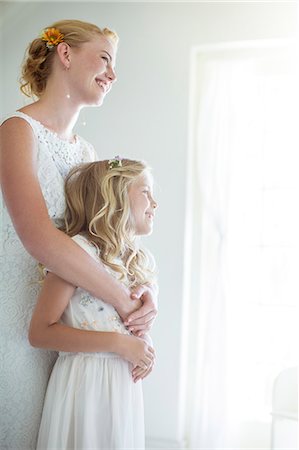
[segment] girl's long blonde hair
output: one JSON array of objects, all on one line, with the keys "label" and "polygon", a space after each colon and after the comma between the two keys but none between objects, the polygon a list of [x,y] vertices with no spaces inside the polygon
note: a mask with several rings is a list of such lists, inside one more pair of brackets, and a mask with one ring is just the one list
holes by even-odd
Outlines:
[{"label": "girl's long blonde hair", "polygon": [[130,209],[128,190],[133,181],[149,169],[144,162],[124,159],[121,166],[110,168],[108,160],[82,164],[70,171],[66,179],[65,184],[66,206],[64,232],[70,236],[82,234],[98,248],[101,259],[104,263],[119,275],[119,279],[131,287],[139,284],[152,283],[154,279],[154,262],[149,252],[139,246],[139,241],[135,234]]}]

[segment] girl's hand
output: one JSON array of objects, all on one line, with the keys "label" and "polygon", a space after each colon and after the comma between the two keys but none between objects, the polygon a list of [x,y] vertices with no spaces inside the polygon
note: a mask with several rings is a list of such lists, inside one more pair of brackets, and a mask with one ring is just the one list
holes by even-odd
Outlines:
[{"label": "girl's hand", "polygon": [[[132,374],[133,380],[135,383],[140,379],[143,379],[150,374],[153,369],[155,362],[155,357],[151,365],[146,369],[145,369],[141,367],[137,367],[132,370]],[[142,338],[146,343],[152,347],[153,347],[153,343],[151,338],[150,335],[146,334],[145,334],[143,338]]]},{"label": "girl's hand", "polygon": [[146,369],[140,368],[142,367],[137,367],[133,369],[132,374],[133,379],[134,383],[135,383],[141,379],[143,379],[150,374],[152,370],[154,365],[154,360],[151,365],[151,366]]},{"label": "girl's hand", "polygon": [[140,299],[142,303],[141,308],[131,314],[124,323],[134,335],[139,336],[144,336],[151,328],[157,315],[157,298],[156,289],[152,286],[146,285],[142,285],[137,287],[132,290],[131,297],[134,299]]},{"label": "girl's hand", "polygon": [[138,367],[142,368],[143,370],[147,370],[152,367],[153,362],[155,357],[155,352],[153,348],[146,342],[144,340],[134,336],[124,335],[120,335],[119,346],[117,353],[123,358],[132,363],[133,368]]}]

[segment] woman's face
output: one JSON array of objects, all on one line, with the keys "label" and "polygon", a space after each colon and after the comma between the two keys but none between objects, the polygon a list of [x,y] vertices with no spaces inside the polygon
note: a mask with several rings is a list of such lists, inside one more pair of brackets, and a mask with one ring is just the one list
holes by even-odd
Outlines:
[{"label": "woman's face", "polygon": [[113,83],[116,81],[115,66],[116,52],[117,46],[108,39],[102,36],[97,36],[93,40],[83,44],[78,48],[71,49],[70,58],[70,64],[68,72],[69,78],[69,94],[70,98],[81,106],[100,106],[103,102],[104,98],[111,88]]}]

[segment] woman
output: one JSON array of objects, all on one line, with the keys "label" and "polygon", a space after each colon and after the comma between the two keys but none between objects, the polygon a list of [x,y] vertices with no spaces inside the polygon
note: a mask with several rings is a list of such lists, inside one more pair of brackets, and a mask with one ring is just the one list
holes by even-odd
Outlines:
[{"label": "woman", "polygon": [[130,292],[114,279],[70,238],[56,228],[61,222],[65,207],[63,187],[65,177],[71,168],[79,163],[94,160],[96,156],[92,146],[72,132],[82,106],[100,106],[116,79],[114,70],[118,37],[108,29],[100,29],[94,25],[75,20],[57,21],[29,46],[28,55],[23,67],[23,92],[34,95],[39,99],[6,119],[1,126],[1,183],[5,206],[3,212],[3,233],[1,257],[2,313],[1,329],[4,343],[1,372],[1,438],[0,447],[4,449],[27,449],[35,447],[36,439],[48,376],[54,361],[53,353],[31,349],[27,341],[28,324],[38,292],[36,260],[41,262],[60,277],[113,305],[124,321],[136,309],[141,308],[129,317],[135,333],[148,332],[156,313],[152,286],[142,286],[134,292],[136,298],[142,297],[142,301],[130,299]]}]

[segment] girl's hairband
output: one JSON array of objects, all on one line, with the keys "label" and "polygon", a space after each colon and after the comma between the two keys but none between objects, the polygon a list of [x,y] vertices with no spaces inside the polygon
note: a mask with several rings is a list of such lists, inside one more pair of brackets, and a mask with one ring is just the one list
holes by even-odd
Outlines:
[{"label": "girl's hairband", "polygon": [[108,169],[110,170],[115,168],[122,167],[122,159],[124,159],[119,156],[115,156],[115,158],[108,161]]}]

